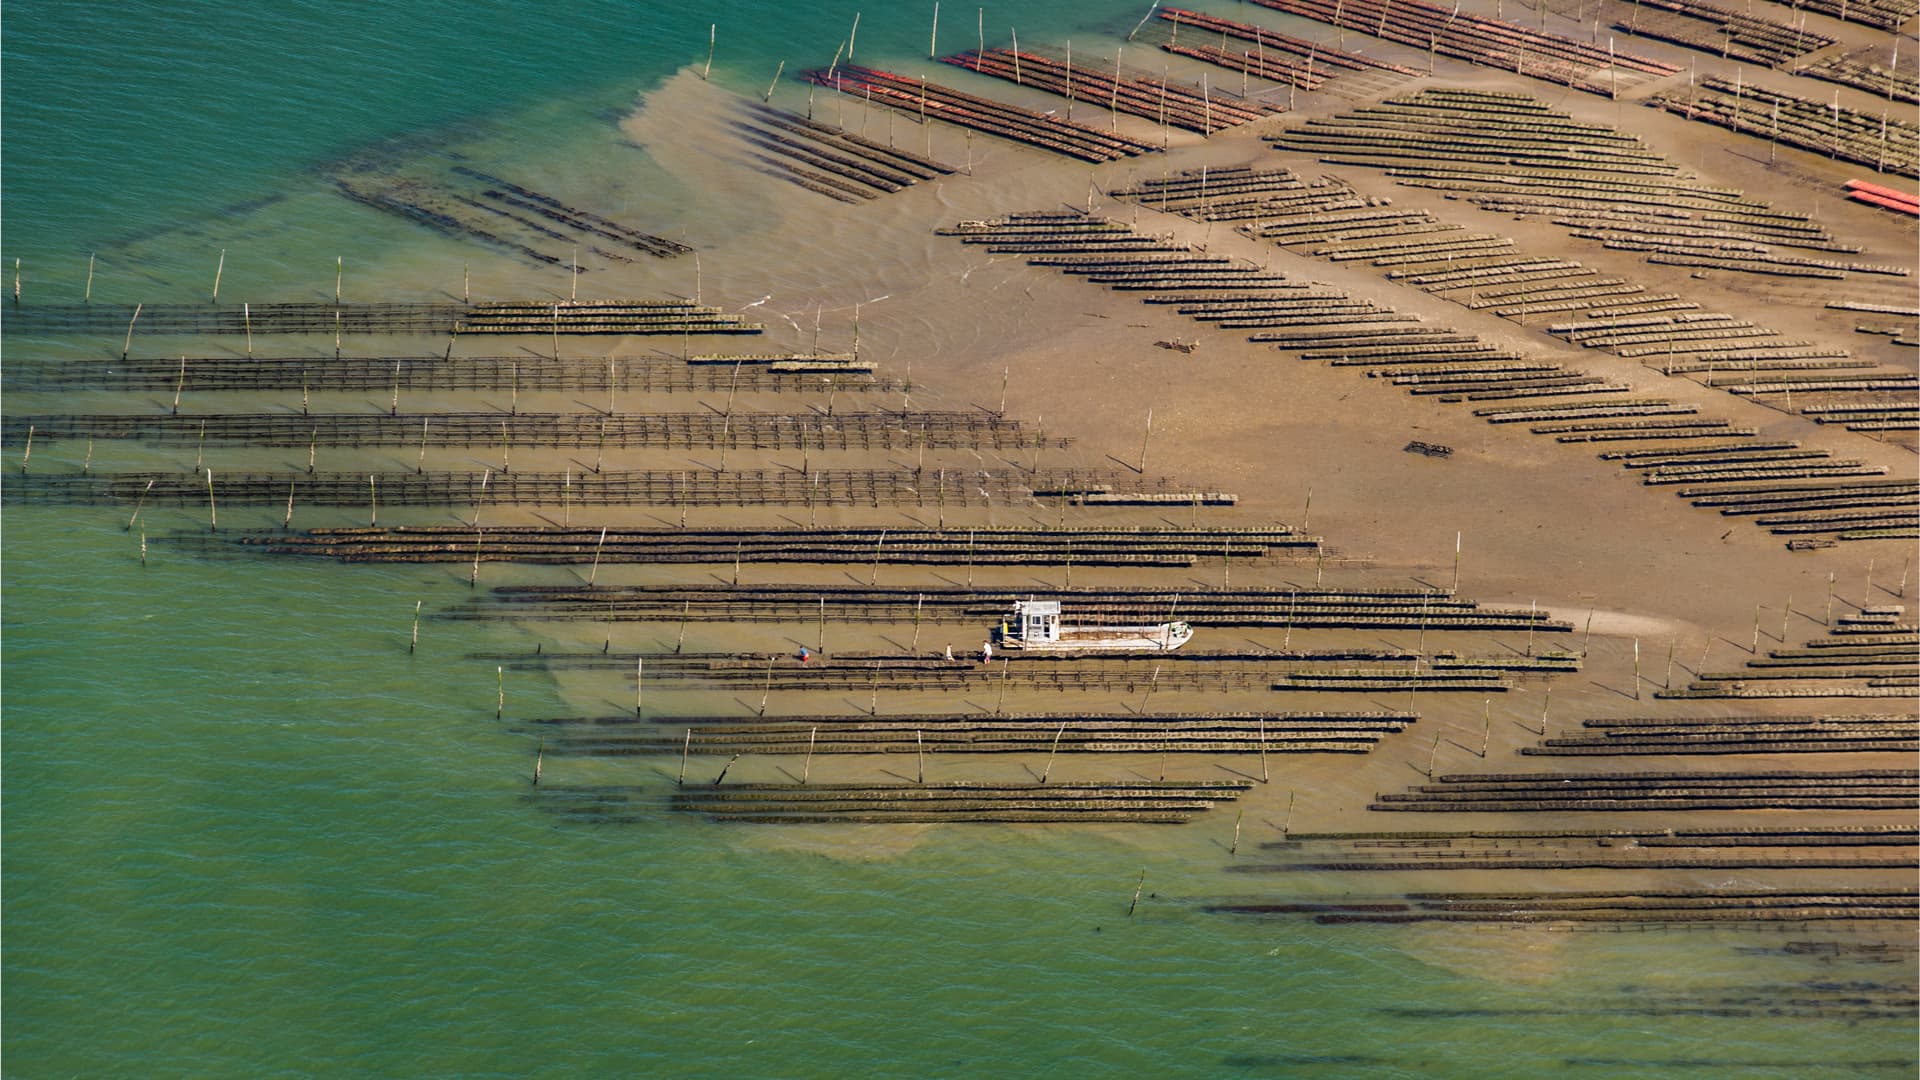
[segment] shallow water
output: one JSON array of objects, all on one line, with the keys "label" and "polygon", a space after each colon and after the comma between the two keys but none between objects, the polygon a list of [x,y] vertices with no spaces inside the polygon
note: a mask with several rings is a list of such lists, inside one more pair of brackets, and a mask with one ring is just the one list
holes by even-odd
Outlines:
[{"label": "shallow water", "polygon": [[[775,834],[657,813],[641,826],[564,825],[526,801],[533,740],[514,720],[623,707],[619,680],[509,672],[501,683],[468,653],[598,642],[596,626],[530,627],[428,618],[416,655],[406,649],[414,602],[432,615],[468,597],[464,569],[199,559],[162,536],[205,527],[199,508],[148,508],[130,531],[126,512],[10,506],[5,519],[5,1055],[11,1075],[927,1075],[1838,1076],[1911,1074],[1911,1023],[1835,1000],[1900,998],[1910,967],[1781,955],[1782,935],[1739,931],[1615,933],[1318,926],[1207,914],[1203,903],[1227,895],[1337,895],[1375,883],[1246,877],[1226,871],[1227,809],[1183,829],[800,829]],[[15,4],[4,47],[10,81],[6,257],[22,259],[26,302],[77,302],[93,251],[99,301],[201,300],[224,247],[224,299],[325,297],[335,255],[346,258],[347,297],[446,295],[470,263],[477,295],[557,294],[566,278],[404,226],[331,194],[319,170],[344,156],[457,150],[484,167],[648,229],[716,248],[728,305],[768,292],[798,336],[812,298],[832,312],[921,281],[950,253],[931,242],[888,253],[801,199],[734,182],[659,114],[629,116],[637,96],[703,56],[708,22],[720,23],[716,80],[756,95],[776,66],[830,57],[854,6],[735,4],[714,15],[589,1],[565,14],[419,0],[373,7],[192,5],[138,18],[107,6]],[[1048,337],[1037,318],[1063,289],[1049,276],[995,292],[966,338],[950,313],[909,305],[869,318],[867,346],[950,362],[943,407],[991,394],[967,354]],[[993,197],[949,189],[860,208],[881,229],[905,231],[907,215],[959,215],[1060,178],[982,140],[967,148],[1004,165]],[[1125,34],[1135,5],[1022,7],[1023,39]],[[925,12],[866,11],[857,42],[863,63],[924,54]],[[692,291],[687,261],[592,269],[581,286],[608,295]],[[665,763],[549,761],[553,781],[670,783]],[[8,337],[7,360],[109,356],[117,343]],[[703,626],[691,635],[702,647],[785,648],[778,628]],[[93,466],[118,469],[189,454],[101,444]],[[750,261],[760,229],[813,244],[808,256]],[[616,647],[662,648],[672,628],[617,626]],[[657,708],[729,711],[735,702],[661,690]],[[82,446],[36,446],[34,468],[78,468]],[[972,44],[973,20],[947,12],[943,51]],[[570,572],[489,570],[487,579],[565,580]],[[258,508],[223,513],[227,528],[278,521]],[[336,451],[338,467],[410,455]],[[852,645],[879,644],[877,628],[844,631]]]}]

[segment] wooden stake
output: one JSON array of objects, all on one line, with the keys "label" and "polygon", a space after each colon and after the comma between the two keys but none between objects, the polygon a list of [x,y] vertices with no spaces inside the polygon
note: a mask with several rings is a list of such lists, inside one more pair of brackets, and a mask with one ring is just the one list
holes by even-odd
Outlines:
[{"label": "wooden stake", "polygon": [[416,607],[413,620],[409,650],[410,655],[414,654],[417,650],[419,631],[419,625],[422,601],[416,601]]},{"label": "wooden stake", "polygon": [[1147,712],[1147,708],[1153,693],[1157,687],[1157,681],[1162,665],[1156,664],[1151,674],[1149,688],[1144,697],[1139,711],[1143,715]]},{"label": "wooden stake", "polygon": [[637,719],[643,715],[644,691],[644,658],[636,658],[636,701],[635,714]]},{"label": "wooden stake", "polygon": [[818,726],[816,725],[810,728],[808,751],[803,763],[803,771],[801,781],[802,786],[807,785],[810,774],[810,764],[815,748],[817,738]]},{"label": "wooden stake", "polygon": [[[212,303],[217,305],[219,288],[224,266],[225,249],[221,249],[212,291]],[[91,258],[90,260],[90,278],[91,276]]]},{"label": "wooden stake", "polygon": [[1537,598],[1531,601],[1526,653],[1530,657],[1534,656],[1533,644],[1535,625],[1537,618]]},{"label": "wooden stake", "polygon": [[206,470],[207,487],[209,500],[210,520],[210,531],[217,531],[217,509],[215,505],[213,475],[210,468]]},{"label": "wooden stake", "polygon": [[370,506],[370,528],[377,527],[377,492],[375,474],[369,474]]},{"label": "wooden stake", "polygon": [[538,747],[532,782],[533,786],[538,786],[542,775],[544,755],[544,740],[541,740]]},{"label": "wooden stake", "polygon": [[335,296],[336,306],[341,303],[342,294],[343,272],[343,256],[336,256],[336,285]]},{"label": "wooden stake", "polygon": [[1415,672],[1417,677],[1424,651],[1424,637],[1430,604],[1430,597],[1423,595],[1417,637],[1415,663]]},{"label": "wooden stake", "polygon": [[1787,597],[1783,612],[1783,620],[1780,640],[1783,644],[1787,641],[1787,637],[1792,611],[1792,597],[1790,593]]},{"label": "wooden stake", "polygon": [[[143,303],[136,303],[136,309],[130,320],[123,348],[123,362],[127,359],[130,352],[131,339],[135,325],[143,307]],[[16,276],[16,305],[18,302],[18,282]]]},{"label": "wooden stake", "polygon": [[497,698],[496,719],[502,719],[504,712],[504,671],[503,666],[497,666],[496,670],[497,682]]},{"label": "wooden stake", "polygon": [[1667,655],[1665,674],[1663,680],[1663,689],[1672,689],[1671,675],[1673,667],[1675,649],[1677,645],[1677,637],[1670,637],[1669,649]]},{"label": "wooden stake", "polygon": [[1490,697],[1485,697],[1483,701],[1483,744],[1479,755],[1483,760],[1487,757],[1490,741]]},{"label": "wooden stake", "polygon": [[770,654],[768,658],[765,674],[765,683],[763,687],[763,696],[758,709],[759,716],[764,717],[770,695],[774,664],[774,657]]},{"label": "wooden stake", "polygon": [[136,500],[136,507],[125,530],[130,532],[144,504],[144,499],[154,486],[155,480],[149,479],[146,486]]},{"label": "wooden stake", "polygon": [[602,550],[608,527],[603,526],[596,546],[588,583],[590,587],[594,586]]},{"label": "wooden stake", "polygon": [[1039,783],[1044,787],[1048,782],[1051,768],[1056,756],[1060,740],[1064,733],[1065,723],[1062,722],[1056,732],[1049,755]]},{"label": "wooden stake", "polygon": [[95,261],[96,255],[90,252],[88,272],[86,282],[84,299],[86,303],[90,304],[92,282],[94,277]]},{"label": "wooden stake", "polygon": [[1144,879],[1146,875],[1146,869],[1143,868],[1140,875],[1140,879],[1135,892],[1127,914],[1127,918],[1132,918],[1135,912],[1144,884]]},{"label": "wooden stake", "polygon": [[1639,701],[1641,696],[1640,659],[1640,640],[1636,637],[1633,642],[1634,660],[1633,674],[1634,682],[1634,699]]},{"label": "wooden stake", "polygon": [[918,761],[918,775],[917,782],[923,785],[925,784],[924,767],[924,744],[921,729],[915,730]]},{"label": "wooden stake", "polygon": [[1244,817],[1244,807],[1241,807],[1236,817],[1232,842],[1230,846],[1230,856],[1237,856],[1237,848],[1240,836],[1242,822]]},{"label": "wooden stake", "polygon": [[1270,776],[1268,764],[1268,746],[1265,733],[1264,716],[1261,716],[1258,721],[1259,727],[1259,745],[1262,773],[1262,782],[1270,782]]},{"label": "wooden stake", "polygon": [[1750,653],[1757,655],[1757,647],[1759,639],[1760,627],[1761,605],[1756,604],[1754,611],[1754,619],[1752,641],[1750,648]]},{"label": "wooden stake", "polygon": [[1440,743],[1441,736],[1436,734],[1431,747],[1429,761],[1426,771],[1426,776],[1431,780],[1434,776],[1434,771],[1438,747]]},{"label": "wooden stake", "polygon": [[35,430],[35,426],[30,424],[22,460],[21,469],[23,475],[27,473],[31,452],[33,439]]},{"label": "wooden stake", "polygon": [[711,67],[717,41],[717,24],[710,24],[710,33],[709,52],[703,70],[702,76],[703,80],[709,80]]},{"label": "wooden stake", "polygon": [[1457,594],[1460,574],[1461,550],[1463,533],[1456,531],[1456,547],[1452,585],[1448,594]]},{"label": "wooden stake", "polygon": [[1309,530],[1309,524],[1313,490],[1311,486],[1307,489],[1301,527],[1303,533]]},{"label": "wooden stake", "polygon": [[1144,475],[1147,458],[1147,451],[1152,429],[1152,408],[1148,409],[1140,457],[1141,461],[1137,471]]},{"label": "wooden stake", "polygon": [[1835,580],[1834,572],[1830,572],[1828,577],[1825,625],[1830,628],[1833,624],[1832,610],[1833,602],[1833,588]]},{"label": "wooden stake", "polygon": [[1287,837],[1290,830],[1290,823],[1295,804],[1295,800],[1297,792],[1291,788],[1289,791],[1288,808],[1283,820],[1281,831],[1283,838]]},{"label": "wooden stake", "polygon": [[1158,6],[1158,0],[1154,0],[1147,13],[1126,38],[1127,41],[1131,42],[1139,31],[1147,22],[1152,17]]},{"label": "wooden stake", "polygon": [[922,604],[924,600],[924,594],[919,594],[916,598],[914,613],[914,622],[912,640],[910,644],[909,653],[917,653],[917,644],[920,633],[921,613]]},{"label": "wooden stake", "polygon": [[741,755],[739,753],[735,753],[721,771],[713,783],[717,788],[723,780],[726,774]]},{"label": "wooden stake", "polygon": [[142,568],[147,565],[147,542],[144,527],[141,529],[140,550],[140,556]]},{"label": "wooden stake", "polygon": [[995,717],[1002,715],[1005,695],[1009,673],[1009,660],[1003,657],[1003,668],[994,713]]},{"label": "wooden stake", "polygon": [[779,63],[775,75],[763,97],[763,103],[770,103],[771,96],[784,70],[784,58]]},{"label": "wooden stake", "polygon": [[677,787],[684,787],[684,779],[688,755],[690,751],[691,729],[687,728],[683,743],[683,751],[679,773],[676,783]]},{"label": "wooden stake", "polygon": [[[1017,35],[1017,28],[1011,28],[1013,51],[1014,70],[1016,85],[1023,85],[1020,62],[1020,50]],[[16,261],[16,283],[15,296],[18,303],[18,261]]]}]

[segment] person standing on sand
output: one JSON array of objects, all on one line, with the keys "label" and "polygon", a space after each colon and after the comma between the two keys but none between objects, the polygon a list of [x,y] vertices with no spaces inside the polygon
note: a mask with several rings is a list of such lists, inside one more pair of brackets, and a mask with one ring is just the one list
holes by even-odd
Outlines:
[{"label": "person standing on sand", "polygon": [[952,651],[951,643],[948,643],[945,648],[945,660],[949,662],[953,661],[954,657]]},{"label": "person standing on sand", "polygon": [[982,664],[990,664],[992,657],[992,647],[990,641],[984,641],[982,647]]}]

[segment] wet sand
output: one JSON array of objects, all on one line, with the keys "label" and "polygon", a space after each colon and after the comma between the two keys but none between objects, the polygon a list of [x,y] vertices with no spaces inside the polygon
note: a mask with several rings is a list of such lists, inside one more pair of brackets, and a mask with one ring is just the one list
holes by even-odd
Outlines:
[{"label": "wet sand", "polygon": [[[1098,287],[931,234],[934,226],[1024,210],[1087,205],[1091,177],[1095,212],[1341,289],[1535,355],[1557,357],[1780,438],[1796,438],[1911,475],[1911,449],[1834,430],[1608,355],[1571,348],[1538,333],[1389,282],[1370,268],[1299,257],[1230,232],[1106,199],[1098,192],[1165,170],[1252,163],[1341,176],[1360,190],[1598,268],[1872,358],[1879,341],[1852,333],[1854,314],[1822,310],[1819,299],[1861,281],[1780,284],[1719,272],[1706,279],[1566,237],[1558,226],[1489,214],[1357,168],[1334,169],[1265,148],[1255,125],[1207,140],[1175,135],[1171,154],[1091,169],[946,128],[894,120],[898,145],[957,163],[970,151],[976,175],[951,177],[855,208],[785,193],[777,180],[722,168],[704,148],[668,143],[673,131],[719,124],[727,105],[686,75],[657,92],[622,130],[677,168],[715,177],[712,192],[753,211],[738,224],[750,234],[703,251],[707,288],[792,320],[785,337],[805,348],[813,303],[840,321],[862,300],[861,349],[898,377],[911,359],[915,406],[995,408],[1004,369],[1009,414],[1077,440],[1069,451],[1045,451],[1046,464],[1133,464],[1152,408],[1149,472],[1240,495],[1238,507],[1208,520],[1301,522],[1311,490],[1311,530],[1360,566],[1327,570],[1329,585],[1446,586],[1456,530],[1465,537],[1460,593],[1488,605],[1541,608],[1580,626],[1592,614],[1591,656],[1581,674],[1555,679],[1549,721],[1557,735],[1589,716],[1903,711],[1905,702],[1654,702],[1670,640],[1683,681],[1711,638],[1708,669],[1725,670],[1747,656],[1755,605],[1762,607],[1762,647],[1777,645],[1785,602],[1795,596],[1789,643],[1820,633],[1827,572],[1838,575],[1836,611],[1861,604],[1868,560],[1879,566],[1874,603],[1895,602],[1884,573],[1907,553],[1903,542],[1852,543],[1816,553],[1787,552],[1780,539],[1643,487],[1586,448],[1555,445],[1345,371],[1283,360],[1261,347]],[[1902,768],[1906,755],[1629,758],[1519,758],[1517,748],[1538,741],[1545,684],[1522,679],[1493,703],[1486,758],[1479,757],[1482,704],[1477,695],[1422,695],[1420,723],[1363,758],[1273,755],[1272,780],[1244,796],[1248,833],[1271,837],[1294,794],[1293,830],[1543,828],[1533,815],[1382,815],[1364,810],[1373,796],[1423,781],[1433,732],[1442,734],[1438,772]],[[1712,183],[1775,197],[1782,209],[1814,208],[1823,226],[1867,248],[1859,259],[1912,264],[1912,226],[1840,201],[1832,185],[1859,172],[1784,150],[1772,171],[1751,160],[1752,142],[1652,111],[1441,62],[1439,84],[1528,90],[1582,119],[1626,126]],[[1678,820],[1688,827],[1803,823],[1790,813],[1556,814],[1550,825],[1589,829]],[[1201,851],[1223,843],[1234,811],[1217,811],[1184,830],[1115,830],[1135,842]],[[1033,761],[942,756],[928,770],[950,778],[1036,777]],[[1221,583],[1220,567],[1180,575],[1077,570],[1075,585],[1124,582],[1178,588]],[[1274,708],[1272,695],[1160,693],[1154,710]],[[1556,875],[1555,887],[1718,881],[1725,875],[1607,872]],[[695,624],[702,647],[770,648],[811,636]],[[1155,776],[1158,761],[1062,759],[1056,776]],[[1234,567],[1234,585],[1312,585],[1311,564]],[[912,761],[818,759],[814,776],[913,775]],[[1171,756],[1169,776],[1259,775],[1259,762]],[[1026,711],[1131,707],[1092,695],[1019,695],[1006,707]],[[776,712],[867,711],[866,695],[785,695]],[[904,648],[905,628],[832,628],[839,648]],[[1293,646],[1412,644],[1391,633],[1296,632]],[[878,701],[881,715],[991,706],[888,692]],[[1378,695],[1288,695],[1283,707],[1398,707]],[[1280,646],[1277,632],[1203,631],[1195,647]],[[1514,635],[1433,635],[1428,648],[1518,649]],[[1048,520],[1053,511],[1011,507],[985,515],[948,511],[948,524]],[[861,104],[818,93],[814,115],[858,130]],[[1072,511],[1068,521],[1183,522],[1185,513]],[[835,848],[834,829],[805,827],[751,841]],[[936,79],[1020,102],[1019,89],[942,69]],[[846,850],[890,849],[904,829],[857,828]],[[843,580],[853,574],[749,569],[751,580]],[[1414,438],[1456,447],[1444,462],[1403,453]],[[729,776],[774,778],[786,765],[741,761]],[[1365,882],[1384,891],[1437,879],[1380,875]],[[965,631],[937,627],[930,641],[974,648]],[[1632,692],[1634,638],[1644,654],[1640,700]],[[883,568],[883,583],[929,580],[907,569]],[[1156,340],[1198,340],[1190,356],[1155,347]],[[1446,882],[1514,881],[1513,875],[1462,873]],[[1910,822],[1910,813],[1868,813],[1848,821]],[[844,511],[839,520],[883,523],[887,513]],[[1354,102],[1317,100],[1302,113],[1338,111]],[[1151,126],[1122,116],[1119,128],[1145,138]],[[1058,586],[1062,573],[1012,574]],[[1788,871],[1751,875],[1774,883],[1795,879]],[[806,253],[790,263],[766,258],[782,250]],[[1857,875],[1896,885],[1909,874]],[[865,133],[887,130],[877,107]]]}]

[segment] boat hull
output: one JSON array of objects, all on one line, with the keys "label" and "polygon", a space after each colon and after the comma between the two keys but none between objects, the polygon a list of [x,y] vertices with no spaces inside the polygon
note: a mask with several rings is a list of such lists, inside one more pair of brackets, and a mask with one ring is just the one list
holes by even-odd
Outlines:
[{"label": "boat hull", "polygon": [[1192,629],[1182,624],[1177,626],[1099,627],[1063,629],[1057,641],[1027,642],[1018,638],[1005,638],[1001,643],[1003,648],[1031,652],[1106,652],[1110,651],[1151,652],[1173,651],[1185,645],[1193,636]]}]

